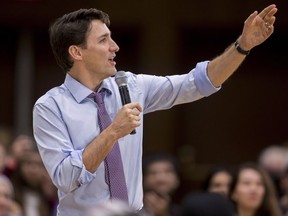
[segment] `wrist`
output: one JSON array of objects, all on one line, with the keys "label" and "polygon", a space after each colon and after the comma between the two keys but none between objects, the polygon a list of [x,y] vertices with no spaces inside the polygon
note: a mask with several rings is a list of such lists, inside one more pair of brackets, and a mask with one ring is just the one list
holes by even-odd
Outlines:
[{"label": "wrist", "polygon": [[106,134],[104,135],[107,135],[108,139],[113,143],[117,142],[121,137],[123,137],[122,133],[121,135],[121,130],[119,130],[117,126],[116,128],[113,124],[113,121],[106,129],[101,132]]},{"label": "wrist", "polygon": [[250,52],[250,50],[246,50],[241,47],[237,39],[234,44],[235,47],[238,52],[243,55],[248,55]]}]

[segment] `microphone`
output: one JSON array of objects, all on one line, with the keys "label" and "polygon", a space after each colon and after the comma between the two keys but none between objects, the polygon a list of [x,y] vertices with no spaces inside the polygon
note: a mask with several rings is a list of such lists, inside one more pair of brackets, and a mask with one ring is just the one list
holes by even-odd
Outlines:
[{"label": "microphone", "polygon": [[[120,95],[121,97],[122,105],[124,106],[126,104],[131,103],[130,95],[129,92],[127,84],[128,80],[128,79],[124,71],[118,71],[115,76],[115,80],[118,86]],[[130,134],[135,134],[136,132],[135,128]]]}]

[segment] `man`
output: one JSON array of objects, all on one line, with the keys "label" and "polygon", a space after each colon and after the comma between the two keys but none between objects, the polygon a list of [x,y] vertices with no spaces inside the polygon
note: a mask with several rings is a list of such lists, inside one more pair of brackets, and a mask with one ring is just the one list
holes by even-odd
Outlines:
[{"label": "man", "polygon": [[[183,75],[160,77],[148,75],[138,75],[128,72],[126,73],[132,102],[122,107],[121,98],[114,77],[116,73],[116,63],[114,59],[119,48],[111,37],[108,15],[96,9],[81,9],[59,18],[50,28],[50,40],[53,52],[59,65],[67,72],[64,84],[49,91],[36,102],[33,112],[33,121],[34,135],[44,163],[53,182],[57,186],[59,198],[58,215],[80,215],[86,207],[96,205],[115,198],[123,200],[136,210],[140,210],[143,205],[142,175],[141,171],[143,114],[170,108],[175,105],[194,101],[203,97],[208,96],[220,89],[221,84],[235,71],[245,58],[249,50],[265,41],[274,31],[275,14],[277,10],[276,5],[270,5],[258,14],[256,11],[249,16],[245,22],[243,30],[236,43],[227,48],[224,53],[211,61],[200,62],[190,73]],[[109,163],[111,155],[120,162]],[[122,186],[115,189],[114,179]],[[129,134],[136,128],[136,135]],[[111,164],[118,167],[112,171]],[[107,116],[110,117],[111,124],[108,123]]]}]

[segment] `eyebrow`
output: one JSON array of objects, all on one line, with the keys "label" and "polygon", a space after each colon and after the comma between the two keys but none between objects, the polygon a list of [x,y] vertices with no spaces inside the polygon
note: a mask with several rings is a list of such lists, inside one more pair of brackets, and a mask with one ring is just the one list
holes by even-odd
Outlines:
[{"label": "eyebrow", "polygon": [[112,32],[108,32],[110,33],[104,33],[103,35],[99,36],[99,39],[104,38],[110,36],[111,38]]}]

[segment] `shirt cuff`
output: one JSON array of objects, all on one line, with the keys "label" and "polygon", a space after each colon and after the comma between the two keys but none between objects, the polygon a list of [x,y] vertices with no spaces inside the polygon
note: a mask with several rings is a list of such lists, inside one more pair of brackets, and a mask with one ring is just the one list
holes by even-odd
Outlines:
[{"label": "shirt cuff", "polygon": [[207,68],[209,61],[205,61],[203,62],[197,63],[195,70],[195,76],[194,74],[195,80],[195,84],[197,88],[202,95],[207,97],[208,96],[220,90],[221,88],[221,86],[217,87],[214,87],[214,86],[211,82],[207,74]]},{"label": "shirt cuff", "polygon": [[81,169],[81,172],[78,180],[80,185],[82,185],[92,181],[95,178],[96,174],[91,172],[87,171],[85,165],[83,164],[82,155],[84,148],[83,150],[79,150],[71,152],[71,163],[72,165],[77,167]]}]

